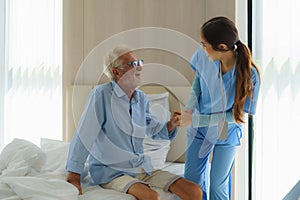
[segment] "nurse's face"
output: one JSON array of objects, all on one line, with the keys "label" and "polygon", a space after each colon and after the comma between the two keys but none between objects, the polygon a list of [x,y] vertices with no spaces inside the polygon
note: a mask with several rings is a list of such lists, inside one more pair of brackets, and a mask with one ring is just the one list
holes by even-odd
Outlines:
[{"label": "nurse's face", "polygon": [[200,40],[202,47],[203,51],[205,52],[207,57],[208,57],[210,61],[215,61],[220,59],[221,57],[221,52],[214,50],[211,44],[209,44],[203,36],[201,32],[200,36]]}]

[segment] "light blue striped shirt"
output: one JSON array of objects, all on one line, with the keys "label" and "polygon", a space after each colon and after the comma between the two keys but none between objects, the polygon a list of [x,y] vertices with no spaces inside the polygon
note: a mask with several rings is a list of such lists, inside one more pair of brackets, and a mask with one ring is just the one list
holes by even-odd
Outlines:
[{"label": "light blue striped shirt", "polygon": [[88,157],[89,162],[89,171],[91,175],[91,184],[101,184],[106,183],[119,176],[124,175],[136,176],[137,172],[142,168],[150,174],[152,170],[151,159],[144,155],[143,144],[144,138],[148,136],[154,139],[166,139],[170,140],[174,139],[177,133],[177,128],[169,133],[166,124],[159,122],[155,116],[149,110],[149,102],[145,94],[141,90],[136,90],[131,101],[121,88],[113,81],[108,83],[95,87],[90,93],[82,115],[71,143],[66,168],[68,170],[82,175],[84,171],[84,166]]}]

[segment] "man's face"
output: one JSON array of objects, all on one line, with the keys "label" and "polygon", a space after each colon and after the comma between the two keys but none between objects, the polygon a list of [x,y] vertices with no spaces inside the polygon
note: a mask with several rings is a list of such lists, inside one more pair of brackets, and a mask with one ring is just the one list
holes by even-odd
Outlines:
[{"label": "man's face", "polygon": [[137,61],[139,60],[135,53],[131,52],[130,52],[123,55],[119,58],[121,60],[121,64],[120,66],[116,68],[115,76],[116,80],[117,83],[123,87],[125,87],[129,89],[134,89],[138,86],[142,84],[142,73],[141,75],[142,66],[138,65],[139,66],[133,67],[130,63],[133,61]]}]

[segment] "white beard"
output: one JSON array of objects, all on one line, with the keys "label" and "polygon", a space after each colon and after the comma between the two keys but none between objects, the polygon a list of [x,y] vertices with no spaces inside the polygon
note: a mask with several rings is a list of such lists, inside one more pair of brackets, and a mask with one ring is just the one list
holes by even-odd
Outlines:
[{"label": "white beard", "polygon": [[129,89],[134,89],[140,85],[142,84],[142,77],[140,72],[138,72],[139,75],[136,74],[138,73],[136,72],[129,71],[126,73],[119,79],[118,84],[124,87],[125,88],[131,90]]}]

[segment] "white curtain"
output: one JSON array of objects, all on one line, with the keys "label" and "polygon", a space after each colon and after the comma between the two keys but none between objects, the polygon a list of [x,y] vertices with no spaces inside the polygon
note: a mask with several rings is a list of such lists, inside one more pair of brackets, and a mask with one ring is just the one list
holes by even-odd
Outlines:
[{"label": "white curtain", "polygon": [[38,144],[41,137],[60,139],[62,138],[62,104],[61,85],[62,63],[62,0],[6,0],[5,55],[5,74],[4,119],[4,132],[2,138],[4,138],[4,145],[11,141],[14,137],[23,138]]},{"label": "white curtain", "polygon": [[256,61],[260,66],[262,70],[262,86],[260,96],[260,103],[256,117],[255,142],[255,177],[254,186],[255,192],[254,199],[261,200],[267,199],[280,200],[285,196],[300,179],[300,149],[299,145],[300,139],[300,50],[300,28],[299,24],[300,16],[300,0],[255,0],[254,25],[254,44],[253,53]]}]

